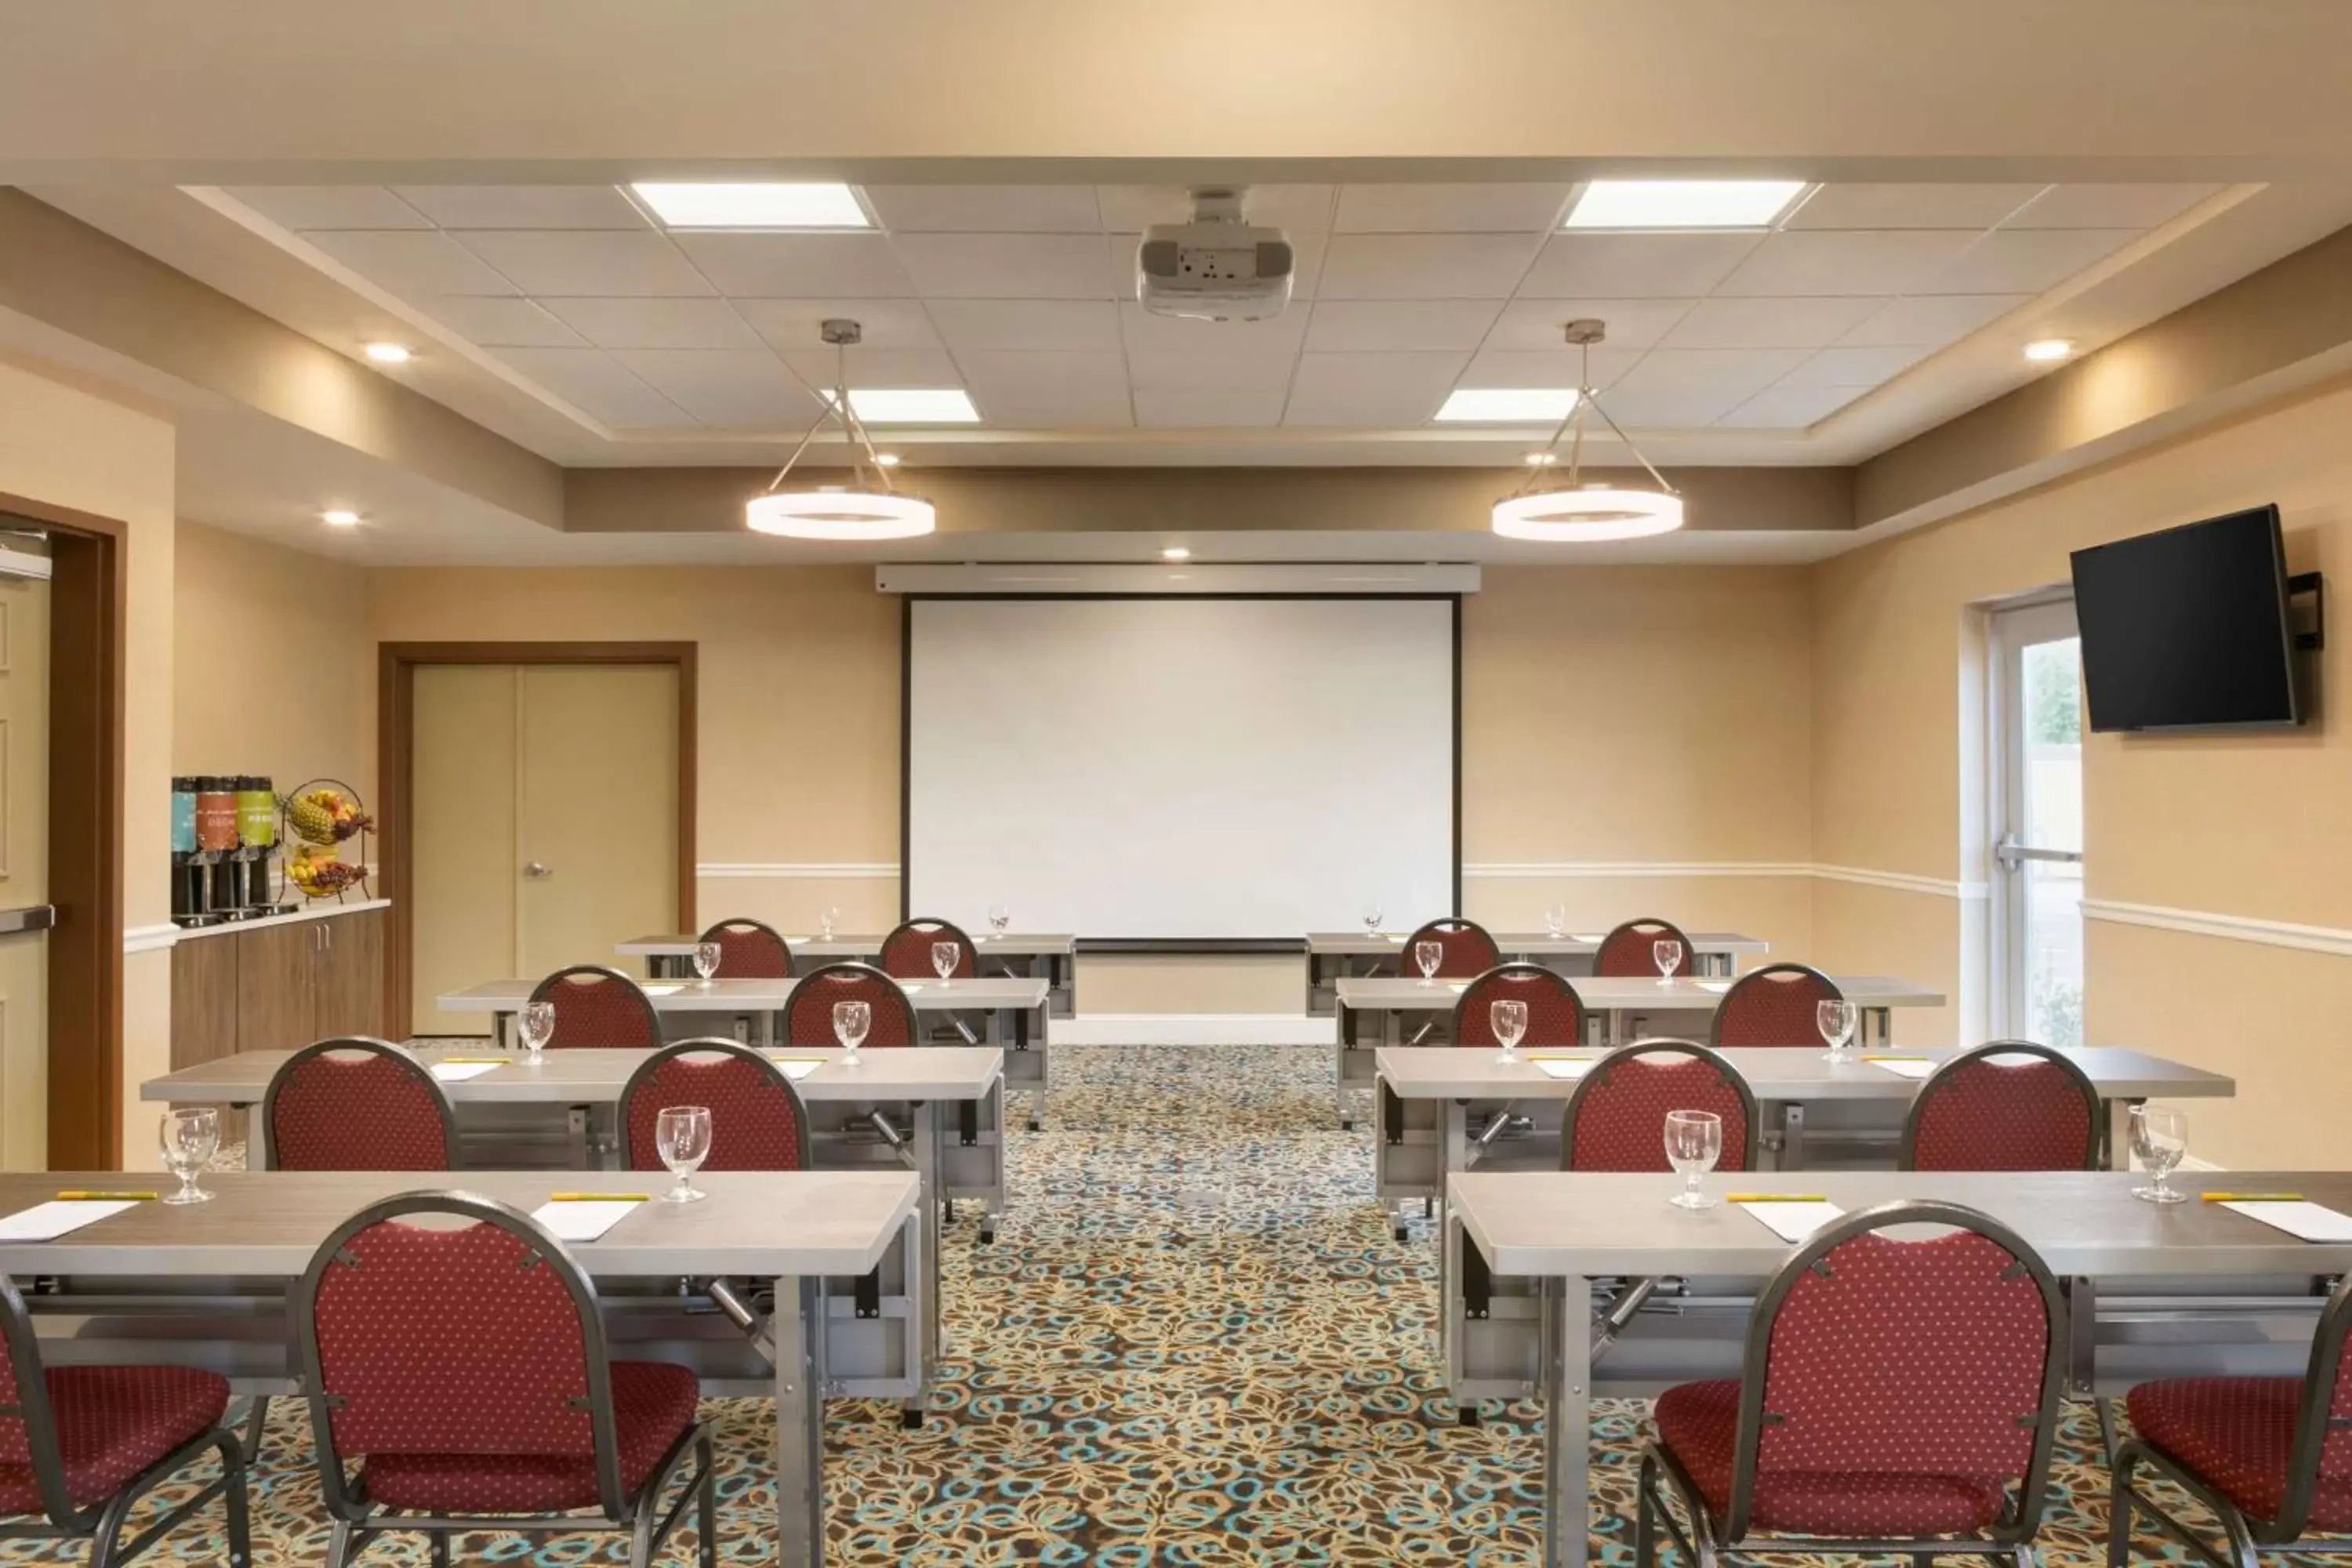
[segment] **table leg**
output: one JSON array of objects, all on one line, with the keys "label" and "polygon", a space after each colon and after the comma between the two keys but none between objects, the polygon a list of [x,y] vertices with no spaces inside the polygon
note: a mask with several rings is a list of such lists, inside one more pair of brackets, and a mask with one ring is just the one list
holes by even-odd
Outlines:
[{"label": "table leg", "polygon": [[[940,1290],[940,1255],[943,1250],[944,1229],[942,1220],[947,1187],[941,1161],[946,1131],[942,1119],[949,1114],[950,1101],[935,1100],[918,1109],[912,1126],[915,1159],[922,1184],[923,1199],[920,1208],[930,1234],[941,1244],[925,1247],[919,1277],[926,1300],[923,1308],[919,1384],[925,1395],[936,1379],[938,1362],[944,1346]],[[917,1259],[909,1258],[910,1278]]]},{"label": "table leg", "polygon": [[984,1206],[980,1235],[983,1243],[994,1243],[1004,1210],[1005,1174],[1004,1168],[1007,1125],[1003,1079],[1001,1076],[989,1089],[987,1098],[989,1112],[984,1119],[995,1129],[992,1150],[990,1194]]},{"label": "table leg", "polygon": [[502,1051],[509,1047],[509,1026],[514,1015],[510,1012],[499,1011],[492,1014],[492,1045]]},{"label": "table leg", "polygon": [[1346,1131],[1352,1126],[1348,1111],[1346,1079],[1347,1057],[1355,1026],[1355,1013],[1345,1005],[1335,1002],[1335,1075],[1334,1103],[1335,1118],[1340,1129]]},{"label": "table leg", "polygon": [[1571,1303],[1591,1301],[1591,1281],[1574,1277],[1544,1279],[1539,1285],[1543,1331],[1542,1399],[1545,1412],[1545,1509],[1542,1558],[1545,1568],[1565,1568],[1587,1563],[1589,1550],[1589,1492],[1591,1347],[1589,1331],[1580,1313],[1571,1313]]},{"label": "table leg", "polygon": [[776,1562],[783,1568],[824,1568],[824,1513],[822,1467],[823,1402],[819,1386],[820,1363],[812,1347],[822,1332],[822,1300],[814,1279],[786,1277],[775,1280],[776,1310],[771,1322],[775,1347],[776,1484]]},{"label": "table leg", "polygon": [[2128,1169],[2131,1156],[2130,1117],[2132,1108],[2146,1101],[2137,1099],[2107,1099],[2104,1103],[2106,1114],[2105,1169]]},{"label": "table leg", "polygon": [[1892,1009],[1887,1006],[1864,1009],[1865,1026],[1865,1041],[1874,1033],[1874,1043],[1880,1049],[1891,1046],[1891,1024]]},{"label": "table leg", "polygon": [[763,1049],[772,1047],[776,1039],[776,1024],[778,1015],[772,1012],[761,1012],[754,1016],[752,1026],[757,1045]]}]

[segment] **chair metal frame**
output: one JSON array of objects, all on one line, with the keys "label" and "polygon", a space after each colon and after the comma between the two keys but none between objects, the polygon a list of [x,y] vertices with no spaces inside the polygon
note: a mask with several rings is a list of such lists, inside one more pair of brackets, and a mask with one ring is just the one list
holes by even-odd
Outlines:
[{"label": "chair metal frame", "polygon": [[629,974],[613,966],[600,963],[579,963],[563,966],[545,976],[533,988],[527,1001],[535,1002],[553,999],[553,988],[574,976],[592,974],[624,984],[644,1011],[650,1031],[649,1044],[643,1047],[564,1047],[551,1039],[547,1049],[656,1048],[663,1041],[662,1017],[641,984]]},{"label": "chair metal frame", "polygon": [[258,1141],[263,1170],[278,1170],[275,1117],[281,1089],[313,1058],[338,1052],[360,1052],[391,1058],[427,1088],[438,1110],[443,1132],[445,1170],[454,1172],[462,1168],[462,1158],[454,1106],[441,1082],[406,1049],[385,1039],[373,1037],[339,1037],[320,1040],[297,1051],[273,1073],[261,1103]]},{"label": "chair metal frame", "polygon": [[[762,921],[750,918],[737,917],[719,920],[706,927],[698,939],[698,942],[716,942],[719,931],[754,932],[766,936],[783,955],[785,978],[794,974],[795,961],[789,943],[774,928]],[[722,970],[719,977],[726,977]]]},{"label": "chair metal frame", "polygon": [[1575,1123],[1591,1091],[1605,1082],[1611,1069],[1617,1064],[1653,1055],[1684,1055],[1710,1063],[1737,1090],[1742,1109],[1744,1131],[1743,1161],[1738,1169],[1752,1173],[1760,1149],[1760,1108],[1751,1087],[1738,1070],[1723,1054],[1699,1042],[1667,1037],[1648,1037],[1614,1048],[1599,1058],[1578,1081],[1562,1111],[1560,1170],[1574,1171]]},{"label": "chair metal frame", "polygon": [[[1566,995],[1575,1012],[1579,1047],[1592,1016],[1570,979],[1544,964],[1525,961],[1509,961],[1492,966],[1470,980],[1454,1005],[1449,1021],[1448,1038],[1458,1044],[1462,1037],[1462,1026],[1466,1009],[1481,985],[1490,980],[1520,978],[1553,984]],[[1567,1048],[1549,1045],[1531,1045],[1529,1048]],[[1490,997],[1486,1001],[1507,999]]]},{"label": "chair metal frame", "polygon": [[[806,975],[796,977],[792,998],[787,999],[781,1046],[791,1047],[792,1001],[815,982],[832,976],[845,976],[881,981],[895,994],[905,1016],[908,1039],[910,1045],[920,1043],[919,1021],[900,981],[875,964],[847,960],[829,961]],[[867,1046],[865,1049],[884,1049],[899,1047]]]},{"label": "chair metal frame", "polygon": [[[394,1195],[360,1210],[326,1237],[304,1272],[292,1303],[322,1502],[333,1523],[326,1568],[346,1568],[371,1540],[383,1534],[413,1531],[429,1535],[434,1568],[449,1568],[449,1538],[474,1531],[512,1533],[532,1538],[584,1532],[631,1531],[631,1568],[649,1568],[693,1502],[697,1508],[699,1568],[717,1568],[715,1473],[709,1426],[698,1419],[652,1467],[635,1502],[624,1497],[608,1343],[593,1286],[565,1247],[520,1210],[480,1194],[452,1191],[420,1191]],[[315,1300],[327,1269],[338,1266],[348,1240],[377,1224],[421,1214],[460,1216],[499,1226],[522,1241],[563,1286],[578,1317],[587,1378],[586,1412],[590,1420],[599,1500],[597,1514],[440,1514],[386,1511],[367,1498],[364,1458],[357,1475],[348,1475],[332,1436],[332,1394],[321,1371]],[[660,1498],[689,1458],[695,1468],[676,1504],[664,1515],[657,1510]]]},{"label": "chair metal frame", "polygon": [[[1621,934],[1645,927],[1656,930],[1652,941],[1671,939],[1682,942],[1684,950],[1683,961],[1688,973],[1697,973],[1697,953],[1688,936],[1675,922],[1656,917],[1637,917],[1618,923],[1603,938],[1594,952],[1593,966],[1595,974],[1599,974],[1601,959]],[[1654,973],[1655,966],[1653,959],[1650,973]]]},{"label": "chair metal frame", "polygon": [[[2043,1510],[2063,1384],[2065,1309],[2056,1279],[2039,1255],[2010,1228],[1979,1211],[1941,1201],[1897,1200],[1867,1207],[1826,1225],[1792,1250],[1758,1295],[1744,1346],[1732,1483],[1722,1519],[1712,1517],[1695,1481],[1660,1440],[1644,1443],[1637,1485],[1635,1568],[1650,1568],[1656,1562],[1660,1525],[1678,1550],[1710,1568],[1733,1552],[1907,1555],[1925,1567],[1937,1555],[1982,1556],[2033,1568],[2032,1542]],[[1895,1540],[1770,1534],[1750,1538],[1749,1524],[1757,1481],[1771,1337],[1780,1310],[1794,1285],[1839,1246],[1861,1234],[1920,1223],[1973,1231],[2006,1249],[2037,1286],[2044,1311],[2043,1363],[2032,1449],[2013,1504],[1985,1535],[1974,1539],[1940,1536]],[[1659,1490],[1662,1480],[1692,1521],[1686,1535]]]},{"label": "chair metal frame", "polygon": [[765,1054],[730,1037],[707,1037],[673,1042],[648,1055],[625,1081],[618,1098],[615,1115],[615,1130],[625,1169],[660,1169],[635,1166],[629,1142],[633,1103],[643,1084],[669,1061],[687,1055],[724,1055],[750,1062],[782,1091],[794,1121],[803,1158],[802,1170],[813,1169],[813,1131],[806,1107],[794,1082]]},{"label": "chair metal frame", "polygon": [[[1811,965],[1792,962],[1779,962],[1759,966],[1738,977],[1723,994],[1710,1021],[1708,1045],[1718,1050],[1726,1048],[1721,1039],[1723,1022],[1734,1001],[1748,987],[1771,975],[1781,973],[1799,973],[1810,975],[1827,988],[1829,995],[1815,1000],[1844,1000],[1843,992],[1830,976]],[[1799,1048],[1822,1043],[1817,1034],[1813,1040],[1780,1048]]]},{"label": "chair metal frame", "polygon": [[2032,1041],[1998,1039],[1950,1058],[1937,1066],[1922,1082],[1910,1101],[1900,1135],[1896,1169],[1906,1172],[1916,1171],[1916,1142],[1921,1121],[1934,1094],[1948,1087],[1957,1074],[1993,1056],[2031,1056],[2061,1068],[2081,1094],[2084,1103],[2086,1133],[2084,1163],[2080,1169],[2100,1169],[2102,1117],[2100,1095],[2095,1084],[2076,1063],[2053,1048]]}]

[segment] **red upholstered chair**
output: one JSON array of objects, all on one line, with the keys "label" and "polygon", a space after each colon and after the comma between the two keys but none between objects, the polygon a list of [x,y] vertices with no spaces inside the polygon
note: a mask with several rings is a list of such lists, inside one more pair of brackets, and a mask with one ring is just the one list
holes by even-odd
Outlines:
[{"label": "red upholstered chair", "polygon": [[1737,979],[1724,994],[1712,1021],[1711,1042],[1717,1049],[1743,1047],[1824,1047],[1815,1014],[1818,1002],[1843,999],[1833,981],[1808,965],[1783,963],[1764,965]]},{"label": "red upholstered chair", "polygon": [[[319,1248],[292,1302],[311,1409],[323,1502],[334,1523],[327,1563],[341,1568],[378,1534],[421,1531],[434,1537],[434,1561],[446,1564],[450,1537],[469,1531],[630,1531],[632,1568],[647,1568],[694,1502],[702,1568],[716,1563],[715,1500],[709,1431],[698,1421],[698,1381],[688,1369],[664,1363],[611,1362],[593,1287],[572,1256],[530,1217],[504,1204],[457,1193],[411,1193],[370,1206],[341,1224]],[[666,1515],[657,1505],[675,1480],[681,1493]],[[471,1220],[454,1229],[404,1220]]]},{"label": "red upholstered chair", "polygon": [[978,977],[978,951],[969,935],[950,921],[928,918],[914,918],[903,921],[882,940],[877,965],[895,979],[936,980],[939,975],[932,958],[932,945],[940,942],[953,942],[960,950],[950,979],[966,979]]},{"label": "red upholstered chair", "polygon": [[869,1032],[862,1048],[910,1047],[917,1043],[916,1020],[910,1001],[896,980],[873,965],[838,961],[826,964],[796,982],[788,999],[784,1017],[784,1043],[795,1047],[833,1047],[838,1044],[833,1026],[833,1006],[838,1001],[865,1000],[870,1005]]},{"label": "red upholstered chair", "polygon": [[2076,1063],[2049,1047],[2024,1041],[1997,1041],[1949,1058],[1924,1080],[1910,1105],[1901,1139],[1899,1169],[1917,1171],[2049,1171],[2094,1169],[2098,1163],[2099,1097],[2096,1089]]},{"label": "red upholstered chair", "polygon": [[552,1002],[556,1018],[548,1048],[656,1048],[663,1043],[659,1017],[648,995],[632,977],[606,965],[581,964],[560,969],[541,981],[533,990],[530,1000]]},{"label": "red upholstered chair", "polygon": [[[2341,1552],[2342,1542],[2297,1545],[2309,1531],[2352,1532],[2352,1381],[2344,1376],[2344,1351],[2352,1316],[2352,1275],[2339,1280],[2322,1312],[2303,1377],[2231,1377],[2170,1380],[2135,1386],[2126,1403],[2137,1436],[2121,1446],[2114,1459],[2107,1563],[2116,1568],[2127,1562],[2135,1510],[2146,1512],[2207,1561],[2255,1568],[2261,1548]],[[2221,1552],[2204,1544],[2142,1487],[2141,1468],[2179,1486],[2215,1514],[2227,1539]]]},{"label": "red upholstered chair", "polygon": [[787,942],[771,927],[755,920],[737,919],[717,922],[701,933],[700,942],[717,944],[721,952],[715,977],[736,978],[787,978],[793,973],[793,962]]},{"label": "red upholstered chair", "polygon": [[1564,1110],[1561,1133],[1561,1169],[1591,1172],[1665,1172],[1672,1168],[1664,1153],[1665,1114],[1675,1110],[1712,1111],[1723,1121],[1723,1144],[1717,1169],[1750,1171],[1759,1143],[1758,1106],[1748,1084],[1730,1063],[1716,1052],[1693,1041],[1657,1037],[1633,1042],[1605,1054],[1580,1080]]},{"label": "red upholstered chair", "polygon": [[[1948,1203],[1894,1202],[1843,1216],[1796,1247],[1768,1282],[1750,1320],[1741,1378],[1671,1387],[1655,1403],[1656,1439],[1645,1447],[1640,1470],[1635,1561],[1643,1568],[1656,1562],[1660,1524],[1679,1549],[1709,1568],[1732,1551],[2019,1556],[2040,1523],[2060,1401],[2062,1299],[2049,1269],[2023,1241],[1989,1215]],[[1888,1230],[1924,1225],[1946,1227],[1928,1239],[1895,1239]]]},{"label": "red upholstered chair", "polygon": [[1608,933],[1595,952],[1592,965],[1593,975],[1623,978],[1656,978],[1659,973],[1654,954],[1654,944],[1660,940],[1675,940],[1682,943],[1682,959],[1673,973],[1685,977],[1695,973],[1695,952],[1691,942],[1678,927],[1664,920],[1643,918],[1624,921]]},{"label": "red upholstered chair", "polygon": [[1482,926],[1465,919],[1447,917],[1427,921],[1412,932],[1399,952],[1400,974],[1416,979],[1421,974],[1414,951],[1421,942],[1436,942],[1444,951],[1435,977],[1448,979],[1472,978],[1497,966],[1502,961],[1498,944]]},{"label": "red upholstered chair", "polygon": [[450,1171],[459,1164],[454,1110],[446,1094],[427,1068],[397,1046],[378,1038],[355,1037],[321,1040],[295,1053],[273,1075],[262,1104],[259,1129],[262,1169],[292,1171]]},{"label": "red upholstered chair", "polygon": [[1510,963],[1492,967],[1473,980],[1455,1002],[1450,1033],[1454,1045],[1497,1047],[1500,1044],[1492,1024],[1492,1003],[1514,998],[1528,1003],[1528,1024],[1519,1046],[1532,1047],[1578,1047],[1584,1043],[1586,1013],[1573,984],[1556,972],[1533,963]]},{"label": "red upholstered chair", "polygon": [[808,1120],[796,1088],[776,1065],[760,1052],[727,1037],[707,1037],[677,1042],[652,1055],[635,1069],[621,1092],[618,1115],[626,1165],[631,1170],[656,1171],[665,1168],[655,1145],[658,1111],[669,1106],[698,1105],[710,1109],[711,1149],[702,1169],[713,1171],[799,1171],[809,1167]]},{"label": "red upholstered chair", "polygon": [[[78,1366],[45,1369],[26,1307],[13,1279],[0,1275],[0,1337],[5,1337],[5,1356],[0,1359],[0,1515],[21,1516],[5,1530],[8,1536],[92,1541],[88,1562],[95,1568],[128,1563],[216,1497],[225,1500],[229,1568],[251,1565],[246,1458],[234,1435],[219,1425],[231,1393],[225,1378],[208,1371],[166,1366]],[[126,1518],[137,1503],[209,1453],[217,1456],[223,1473],[153,1520],[126,1547],[121,1539]]]}]

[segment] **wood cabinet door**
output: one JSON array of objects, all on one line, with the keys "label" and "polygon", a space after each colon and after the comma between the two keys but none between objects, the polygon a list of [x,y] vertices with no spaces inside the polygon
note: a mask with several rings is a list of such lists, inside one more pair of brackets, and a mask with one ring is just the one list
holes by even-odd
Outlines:
[{"label": "wood cabinet door", "polygon": [[233,941],[238,945],[237,1004],[240,1050],[296,1050],[318,1038],[316,998],[324,947],[320,932],[321,921],[311,921],[255,930],[215,941]]},{"label": "wood cabinet door", "polygon": [[181,940],[171,949],[171,1068],[175,1070],[234,1054],[239,1049],[238,938],[233,935]]},{"label": "wood cabinet door", "polygon": [[383,1028],[384,911],[372,910],[318,921],[324,936],[315,1000],[314,1026],[319,1038],[344,1036],[380,1036]]}]

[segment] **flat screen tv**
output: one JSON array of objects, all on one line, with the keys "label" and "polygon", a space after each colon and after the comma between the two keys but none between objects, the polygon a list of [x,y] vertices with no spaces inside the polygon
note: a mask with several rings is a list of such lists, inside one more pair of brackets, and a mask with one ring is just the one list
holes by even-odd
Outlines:
[{"label": "flat screen tv", "polygon": [[2072,568],[2091,729],[2098,731],[2282,727],[2301,724],[2305,715],[2295,658],[2279,514],[2275,506],[2265,506],[2073,552]]}]

